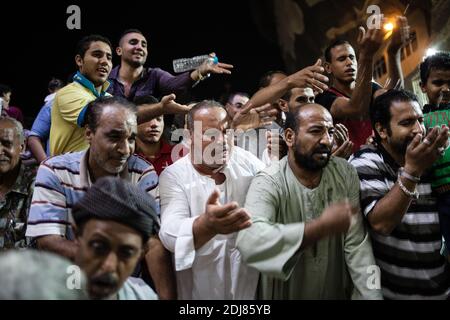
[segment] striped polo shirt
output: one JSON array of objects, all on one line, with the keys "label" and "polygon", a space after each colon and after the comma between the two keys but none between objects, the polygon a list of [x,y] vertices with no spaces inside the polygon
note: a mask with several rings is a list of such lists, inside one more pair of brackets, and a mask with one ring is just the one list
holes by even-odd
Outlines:
[{"label": "striped polo shirt", "polygon": [[[376,261],[381,270],[381,281],[382,291],[385,299],[447,299],[450,294],[450,267],[445,257],[440,254],[442,242],[435,196],[432,192],[430,177],[423,176],[417,187],[419,194],[419,199],[412,201],[400,224],[387,236],[381,235],[370,228],[373,250]],[[361,207],[366,218],[376,205],[392,188],[397,180],[399,166],[383,147],[363,146],[349,161],[356,169],[360,179]]]},{"label": "striped polo shirt", "polygon": [[[26,236],[31,237],[37,237],[47,235],[59,235],[64,236],[69,239],[73,239],[73,233],[70,226],[73,221],[71,214],[72,207],[85,193],[92,184],[89,174],[87,163],[89,150],[79,152],[66,154],[49,158],[40,165],[37,175],[28,221]],[[156,198],[159,205],[158,177],[152,165],[140,157],[133,155],[128,160],[127,165],[120,175],[124,180],[136,184],[148,193]]]}]

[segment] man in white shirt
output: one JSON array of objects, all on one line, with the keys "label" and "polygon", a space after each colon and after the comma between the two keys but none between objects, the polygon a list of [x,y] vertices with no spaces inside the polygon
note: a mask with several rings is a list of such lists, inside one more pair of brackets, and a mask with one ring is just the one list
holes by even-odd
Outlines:
[{"label": "man in white shirt", "polygon": [[173,252],[177,277],[178,299],[254,299],[259,273],[242,262],[240,254],[235,245],[237,232],[251,226],[250,215],[242,208],[249,185],[256,173],[264,168],[264,164],[249,152],[237,147],[233,147],[225,133],[230,119],[222,105],[213,101],[202,101],[192,108],[188,115],[188,126],[191,134],[190,153],[186,156],[164,170],[160,177],[160,195],[162,208],[160,238],[167,249]]}]

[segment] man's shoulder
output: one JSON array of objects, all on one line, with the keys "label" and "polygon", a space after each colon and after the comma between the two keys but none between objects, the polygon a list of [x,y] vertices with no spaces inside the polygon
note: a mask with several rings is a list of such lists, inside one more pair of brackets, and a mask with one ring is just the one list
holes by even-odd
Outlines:
[{"label": "man's shoulder", "polygon": [[131,277],[129,277],[124,284],[120,290],[119,289],[118,296],[119,300],[159,300],[156,294],[142,279]]},{"label": "man's shoulder", "polygon": [[256,175],[255,180],[260,182],[262,181],[266,181],[276,185],[283,185],[286,178],[286,174],[289,165],[287,160],[287,156],[278,161],[275,161],[269,166],[263,169]]},{"label": "man's shoulder", "polygon": [[18,187],[25,191],[26,190],[30,190],[33,186],[36,176],[36,170],[35,165],[27,164],[26,164],[22,162],[21,165],[20,172],[20,176],[17,178],[16,183]]},{"label": "man's shoulder", "polygon": [[349,162],[353,164],[353,163],[358,162],[362,159],[366,161],[373,162],[384,162],[382,153],[381,152],[378,148],[372,145],[363,145],[361,148],[350,157]]},{"label": "man's shoulder", "polygon": [[141,174],[142,175],[155,170],[152,164],[144,158],[141,156],[136,154],[132,154],[128,160],[128,170],[133,173]]},{"label": "man's shoulder", "polygon": [[233,147],[232,158],[237,164],[241,166],[246,166],[251,168],[257,171],[263,170],[265,167],[264,163],[259,159],[252,153],[242,148],[235,146]]},{"label": "man's shoulder", "polygon": [[342,173],[353,172],[354,170],[354,168],[346,159],[339,157],[332,156],[330,159],[328,166],[334,170],[338,171]]},{"label": "man's shoulder", "polygon": [[41,166],[46,166],[52,169],[66,170],[75,173],[79,173],[81,160],[86,151],[81,151],[79,152],[73,152],[55,156],[49,158],[42,162]]},{"label": "man's shoulder", "polygon": [[81,98],[85,98],[89,99],[93,97],[95,98],[95,97],[89,90],[78,83],[76,82],[72,82],[61,89],[56,93],[54,101],[54,105],[58,105],[73,100],[77,100]]},{"label": "man's shoulder", "polygon": [[181,177],[182,176],[190,174],[192,172],[193,168],[190,157],[190,153],[181,158],[165,168],[162,172],[160,176],[160,179],[168,175],[173,175]]},{"label": "man's shoulder", "polygon": [[73,82],[68,84],[56,92],[55,97],[55,99],[64,95],[70,94],[73,93],[78,93],[82,92],[89,93],[89,90],[83,86],[76,82]]}]

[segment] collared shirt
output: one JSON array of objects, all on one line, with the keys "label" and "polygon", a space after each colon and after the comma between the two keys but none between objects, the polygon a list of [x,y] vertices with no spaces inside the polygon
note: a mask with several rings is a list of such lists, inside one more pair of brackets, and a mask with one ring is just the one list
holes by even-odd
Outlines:
[{"label": "collared shirt", "polygon": [[96,90],[92,82],[78,72],[74,77],[74,82],[59,90],[56,94],[51,113],[50,146],[50,155],[57,155],[69,152],[81,151],[88,148],[88,144],[85,138],[85,128],[82,127],[84,120],[84,114],[89,103],[99,97],[107,95],[106,91],[109,87],[109,83],[105,82],[100,92]]},{"label": "collared shirt", "polygon": [[[180,158],[187,154],[189,151],[185,146],[180,150],[180,154],[174,154],[172,157],[172,151],[176,145],[171,145],[161,138],[161,144],[159,153],[154,156],[156,157],[149,157],[144,154],[141,150],[137,150],[137,154],[142,157],[153,165],[158,175],[159,176],[164,169],[172,164]],[[181,146],[183,145],[178,145]]]},{"label": "collared shirt", "polygon": [[142,279],[133,277],[129,277],[125,282],[122,287],[117,294],[117,300],[158,300],[158,296]]},{"label": "collared shirt", "polygon": [[[374,254],[381,271],[381,284],[384,297],[388,299],[447,299],[450,295],[450,265],[440,253],[442,243],[436,199],[431,189],[430,176],[424,175],[416,187],[419,194],[419,199],[413,199],[401,221],[389,235],[381,235],[370,228]],[[361,188],[361,208],[366,217],[370,214],[377,204],[392,188],[397,181],[399,166],[383,147],[365,146],[348,161],[356,168],[359,176]]]},{"label": "collared shirt", "polygon": [[159,68],[150,68],[144,69],[139,79],[132,84],[131,89],[128,96],[125,95],[124,85],[120,81],[119,76],[120,64],[111,71],[109,78],[111,85],[108,90],[108,92],[115,96],[120,96],[132,101],[137,97],[151,95],[159,98],[164,95],[174,93],[178,94],[188,90],[192,86],[193,82],[190,77],[190,73],[188,72],[175,76]]},{"label": "collared shirt", "polygon": [[[74,236],[71,232],[70,223],[73,222],[71,215],[72,207],[85,193],[92,184],[88,168],[88,150],[82,152],[70,153],[50,158],[44,161],[40,166],[37,175],[35,189],[31,206],[26,235],[30,237],[35,237],[47,235],[62,235],[70,239]],[[153,166],[140,157],[135,156],[131,156],[128,160],[126,168],[120,173],[120,177],[129,182],[136,184],[141,188],[153,196],[158,200],[158,178],[154,170]]]},{"label": "collared shirt", "polygon": [[369,287],[371,271],[375,264],[369,237],[363,225],[363,216],[359,214],[355,215],[350,227],[346,234],[328,236],[301,250],[306,223],[318,218],[330,204],[348,199],[353,206],[359,207],[359,181],[355,170],[344,159],[332,157],[327,165],[323,170],[320,183],[315,189],[309,189],[301,184],[289,166],[287,156],[258,174],[253,181],[248,191],[245,207],[252,216],[252,226],[239,232],[237,243],[238,248],[248,265],[257,269],[262,273],[259,288],[259,299],[381,299],[381,291],[375,287]]},{"label": "collared shirt", "polygon": [[29,131],[29,136],[35,136],[39,137],[42,141],[46,143],[46,153],[48,157],[50,155],[49,142],[50,131],[51,125],[51,110],[53,102],[53,99],[47,101],[41,109],[34,121],[30,133]]},{"label": "collared shirt", "polygon": [[0,250],[6,249],[27,247],[25,233],[29,210],[34,187],[35,176],[34,171],[21,162],[18,176],[11,190],[6,195],[4,200],[0,200]]},{"label": "collared shirt", "polygon": [[207,200],[217,186],[221,192],[220,202],[224,204],[235,200],[242,207],[248,187],[255,174],[264,167],[263,163],[250,153],[238,147],[233,147],[230,159],[226,167],[222,171],[226,178],[222,185],[216,186],[214,179],[201,174],[194,168],[189,155],[182,158],[164,170],[160,178],[161,209],[162,207],[160,238],[166,248],[174,254],[177,282],[178,299],[185,299],[217,300],[226,299],[254,299],[258,277],[258,272],[242,263],[240,254],[235,245],[236,233],[225,235],[216,235],[199,249],[194,249],[193,223],[200,215],[204,213]]}]

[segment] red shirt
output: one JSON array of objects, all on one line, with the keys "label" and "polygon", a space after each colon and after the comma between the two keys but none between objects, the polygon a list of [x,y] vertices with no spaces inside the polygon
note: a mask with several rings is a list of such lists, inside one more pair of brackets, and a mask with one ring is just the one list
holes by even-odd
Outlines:
[{"label": "red shirt", "polygon": [[[177,160],[186,155],[189,151],[189,149],[183,145],[172,145],[161,139],[161,147],[159,152],[156,156],[151,158],[147,156],[139,150],[137,152],[138,155],[142,157],[153,165],[158,175],[159,176],[163,170]],[[181,148],[177,155],[175,153],[172,159],[172,152],[175,146],[179,146],[177,148]]]},{"label": "red shirt", "polygon": [[[360,146],[365,145],[367,138],[373,135],[373,131],[371,123],[369,119],[363,120],[354,119],[350,120],[338,121],[347,127],[349,134],[349,140],[354,143],[353,152],[354,153],[360,149]],[[316,97],[315,101],[330,110],[332,104],[337,97],[344,97],[351,98],[333,87],[330,87],[328,90],[321,94]],[[381,88],[378,84],[372,82],[372,95],[377,90]]]},{"label": "red shirt", "polygon": [[17,107],[11,106],[10,105],[8,109],[5,108],[4,110],[7,114],[10,117],[15,119],[21,123],[23,126],[23,115],[21,109]]}]

